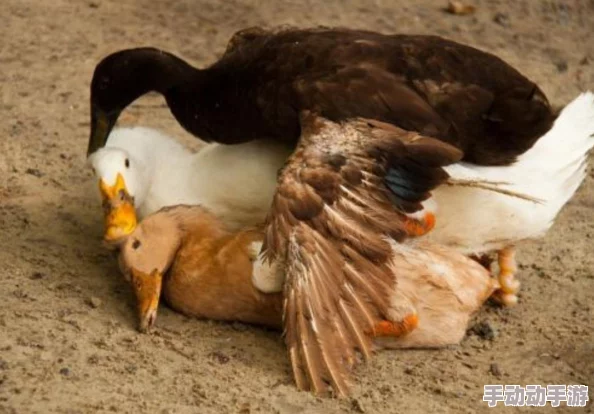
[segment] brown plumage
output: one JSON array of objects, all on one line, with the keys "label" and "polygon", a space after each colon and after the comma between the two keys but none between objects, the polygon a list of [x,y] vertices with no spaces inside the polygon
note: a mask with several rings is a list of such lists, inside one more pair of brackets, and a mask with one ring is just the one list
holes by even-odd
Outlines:
[{"label": "brown plumage", "polygon": [[[281,285],[277,283],[283,276],[278,262],[268,266],[255,254],[264,237],[261,230],[248,230],[229,233],[215,216],[199,206],[175,206],[163,209],[145,218],[121,246],[120,259],[121,268],[132,282],[137,298],[141,331],[155,324],[159,299],[162,291],[166,302],[175,309],[187,315],[218,320],[236,320],[278,328],[282,326],[282,300],[292,312],[285,311],[285,332],[296,337],[288,340],[292,367],[298,387],[324,393],[330,383],[341,396],[348,393],[349,379],[348,370],[356,360],[350,344],[356,343],[366,357],[376,348],[404,348],[437,347],[459,343],[465,333],[469,318],[495,290],[496,282],[480,264],[450,249],[418,241],[390,242],[390,281],[382,284],[381,299],[384,314],[379,317],[368,297],[357,290],[374,293],[363,288],[368,282],[358,271],[342,281],[320,278],[324,273],[312,270],[318,261],[326,265],[323,251],[307,251],[307,256],[290,258],[288,263],[299,268],[288,270],[294,282],[310,284],[311,290],[287,287],[283,295]],[[305,250],[290,243],[289,255],[298,255]],[[338,302],[328,301],[339,286]],[[330,312],[320,312],[316,308],[326,306],[333,307]],[[335,329],[336,335],[327,335],[326,329]],[[330,265],[341,266],[343,261],[338,260]],[[258,291],[267,285],[268,294]],[[356,286],[348,287],[353,280]]]},{"label": "brown plumage", "polygon": [[[267,224],[264,250],[268,259],[285,261],[287,280],[285,286],[285,335],[298,387],[320,393],[326,392],[323,380],[331,384],[339,395],[346,395],[348,373],[354,362],[353,354],[356,349],[368,360],[371,347],[369,333],[380,321],[388,319],[390,304],[390,286],[394,286],[396,274],[391,267],[392,249],[390,239],[403,243],[409,236],[406,230],[407,213],[412,213],[422,208],[420,203],[430,196],[430,191],[449,178],[441,167],[459,160],[462,152],[443,142],[372,120],[358,119],[343,123],[335,123],[305,112],[301,120],[303,131],[300,143],[282,171]],[[389,189],[383,182],[392,175],[399,179],[397,185]]]},{"label": "brown plumage", "polygon": [[[261,231],[249,230],[234,233],[227,230],[220,220],[200,206],[176,206],[164,208],[146,218],[137,227],[122,243],[119,256],[120,266],[127,279],[133,281],[138,289],[156,282],[156,278],[162,278],[163,299],[175,310],[188,315],[217,320],[236,320],[276,327],[281,321],[281,297],[269,301],[265,294],[255,289],[251,283],[242,283],[251,278],[254,254],[250,247],[251,242],[262,240]],[[156,317],[156,306],[158,298],[139,300],[139,306],[146,316],[141,319],[141,329],[148,329]],[[146,308],[153,305],[154,314],[151,318]],[[161,286],[156,284],[152,288],[161,290]]]}]

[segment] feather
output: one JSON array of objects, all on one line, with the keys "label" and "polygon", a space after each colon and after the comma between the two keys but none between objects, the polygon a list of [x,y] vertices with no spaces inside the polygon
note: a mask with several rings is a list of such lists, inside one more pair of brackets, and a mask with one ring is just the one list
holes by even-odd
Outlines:
[{"label": "feather", "polygon": [[[460,160],[461,152],[443,142],[372,120],[356,119],[341,123],[332,122],[310,113],[302,113],[302,136],[299,144],[279,175],[278,186],[268,218],[263,253],[267,260],[285,260],[285,336],[298,389],[310,389],[317,394],[324,394],[329,386],[339,395],[348,395],[350,372],[355,362],[355,351],[359,351],[367,361],[372,357],[371,337],[377,323],[389,318],[391,294],[395,286],[394,271],[390,266],[392,250],[389,240],[403,240],[408,236],[404,230],[405,213],[423,208],[421,202],[430,197],[431,190],[449,178],[441,166]],[[400,189],[408,189],[409,194],[389,188],[388,174],[399,171],[394,182]]]}]

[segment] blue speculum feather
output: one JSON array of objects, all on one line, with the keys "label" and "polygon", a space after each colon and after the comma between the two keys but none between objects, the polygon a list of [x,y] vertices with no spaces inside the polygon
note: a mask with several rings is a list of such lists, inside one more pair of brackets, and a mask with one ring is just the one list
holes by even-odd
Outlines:
[{"label": "blue speculum feather", "polygon": [[426,187],[420,184],[415,182],[413,173],[402,168],[390,168],[385,178],[386,185],[397,197],[409,201],[415,201],[421,199],[426,192]]}]

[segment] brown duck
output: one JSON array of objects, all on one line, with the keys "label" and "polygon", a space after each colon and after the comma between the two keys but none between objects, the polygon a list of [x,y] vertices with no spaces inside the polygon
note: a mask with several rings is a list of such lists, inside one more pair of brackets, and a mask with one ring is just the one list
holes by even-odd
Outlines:
[{"label": "brown duck", "polygon": [[[347,393],[342,381],[352,366],[339,356],[366,349],[360,339],[391,312],[386,287],[394,284],[390,239],[400,243],[430,231],[434,223],[432,213],[424,211],[423,201],[431,197],[431,191],[443,184],[453,184],[444,168],[461,160],[480,165],[509,165],[551,127],[555,118],[543,92],[534,84],[497,57],[463,45],[433,36],[384,35],[372,32],[335,29],[285,30],[272,32],[252,28],[234,35],[222,59],[205,69],[196,69],[172,54],[150,48],[125,50],[110,55],[97,65],[91,85],[91,135],[87,152],[91,153],[103,146],[122,109],[149,90],[162,93],[174,115],[183,127],[204,140],[230,144],[264,138],[293,142],[297,148],[279,174],[277,189],[267,221],[263,250],[268,260],[281,260],[286,270],[284,320],[287,343],[297,378],[297,367],[307,367],[297,385],[323,393],[320,381],[325,380],[341,394]],[[319,356],[324,362],[316,372],[309,371],[308,360]],[[308,350],[299,344],[306,335],[311,339]],[[511,294],[518,288],[511,283],[507,272],[507,288]]]},{"label": "brown duck", "polygon": [[[239,321],[276,328],[282,328],[282,268],[276,263],[269,265],[258,254],[265,235],[258,229],[229,232],[214,215],[199,206],[178,205],[164,208],[144,219],[121,246],[119,260],[123,272],[132,283],[137,299],[140,331],[147,331],[155,324],[161,295],[170,307],[189,316],[226,321]],[[385,286],[389,304],[389,318],[378,323],[360,339],[363,353],[368,356],[374,348],[399,348],[438,347],[459,343],[466,331],[469,318],[477,311],[493,291],[497,283],[481,265],[461,254],[447,248],[420,242],[398,244],[392,242],[392,261],[391,270],[395,276],[393,284]],[[304,373],[300,367],[294,367],[298,381],[302,381],[309,371],[316,373],[325,363],[320,359],[305,360],[309,365]],[[325,385],[314,375],[314,387],[321,389]],[[304,346],[313,339],[303,335],[299,340]],[[354,359],[354,354],[346,353],[346,359]],[[368,345],[367,338],[374,340]]]}]

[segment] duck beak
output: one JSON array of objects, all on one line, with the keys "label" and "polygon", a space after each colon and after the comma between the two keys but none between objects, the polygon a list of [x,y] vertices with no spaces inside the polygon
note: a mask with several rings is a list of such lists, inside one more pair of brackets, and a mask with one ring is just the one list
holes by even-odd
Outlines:
[{"label": "duck beak", "polygon": [[116,111],[112,114],[108,114],[95,106],[96,105],[91,105],[91,130],[87,152],[87,157],[100,148],[104,147],[108,137],[116,122],[119,116],[120,112]]},{"label": "duck beak", "polygon": [[149,274],[140,271],[133,268],[131,270],[132,281],[137,300],[137,305],[139,320],[139,331],[144,333],[149,332],[154,325],[156,320],[161,291],[163,274],[156,269]]},{"label": "duck beak", "polygon": [[101,178],[99,182],[99,187],[105,211],[105,230],[104,237],[105,241],[109,243],[118,241],[133,232],[137,224],[137,219],[134,204],[134,199],[129,193],[126,187],[125,181],[122,175],[118,173],[115,184],[110,186]]}]

